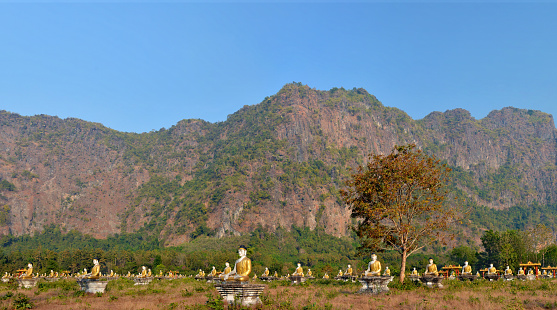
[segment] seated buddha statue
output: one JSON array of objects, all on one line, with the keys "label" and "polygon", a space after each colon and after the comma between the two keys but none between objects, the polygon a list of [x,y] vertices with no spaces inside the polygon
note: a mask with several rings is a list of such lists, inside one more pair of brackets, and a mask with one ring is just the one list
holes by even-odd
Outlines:
[{"label": "seated buddha statue", "polygon": [[518,273],[518,275],[525,275],[525,273],[522,267],[520,267]]},{"label": "seated buddha statue", "polygon": [[490,267],[488,269],[488,275],[496,274],[497,273],[496,268],[492,265],[494,264],[490,264]]},{"label": "seated buddha statue", "polygon": [[353,269],[350,264],[349,264],[347,269],[344,274],[344,275],[348,276],[352,276],[353,272]]},{"label": "seated buddha statue", "polygon": [[323,279],[329,279],[329,276],[326,272],[323,277]]},{"label": "seated buddha statue", "polygon": [[90,274],[87,274],[87,278],[90,279],[98,279],[100,276],[100,265],[97,259],[93,259],[93,263],[94,265],[92,269]]},{"label": "seated buddha statue", "polygon": [[530,275],[534,275],[534,271],[531,269],[530,268],[528,274]]},{"label": "seated buddha statue", "polygon": [[462,269],[462,274],[465,275],[471,275],[472,273],[472,269],[470,265],[469,266],[467,261],[466,260]]},{"label": "seated buddha statue", "polygon": [[292,275],[293,276],[299,276],[303,277],[304,276],[303,269],[303,267],[302,269],[300,262],[299,264],[298,262],[297,267],[295,271]]},{"label": "seated buddha statue", "polygon": [[196,277],[202,277],[203,275],[203,271],[200,269],[199,268],[198,275],[197,273]]},{"label": "seated buddha statue", "polygon": [[148,269],[147,276],[148,277],[152,277],[152,273],[151,269]]},{"label": "seated buddha statue", "polygon": [[126,276],[126,277],[130,278],[128,277],[131,277],[131,273],[129,270]]},{"label": "seated buddha statue", "polygon": [[274,277],[278,278],[278,274],[276,270],[274,273]]},{"label": "seated buddha statue", "polygon": [[54,272],[55,271],[51,270],[50,271],[49,277],[52,278],[55,276]]},{"label": "seated buddha statue", "polygon": [[343,273],[341,269],[339,269],[339,271],[337,275],[337,277],[339,277],[343,276]]},{"label": "seated buddha statue", "polygon": [[429,259],[429,263],[426,267],[424,274],[426,276],[438,276],[438,273],[437,266],[433,263],[433,259],[431,258]]},{"label": "seated buddha statue", "polygon": [[391,275],[389,267],[388,266],[385,268],[384,275],[389,276]]},{"label": "seated buddha statue", "polygon": [[545,270],[544,269],[542,275],[545,276],[547,276],[547,271]]},{"label": "seated buddha statue", "polygon": [[162,269],[160,270],[159,271],[159,277],[163,277],[163,273]]},{"label": "seated buddha statue", "polygon": [[224,280],[224,277],[228,275],[232,270],[228,262],[225,263],[225,268],[224,270],[219,277],[222,280]]},{"label": "seated buddha statue", "polygon": [[142,266],[142,269],[140,274],[139,277],[143,278],[147,277],[147,270],[146,266]]},{"label": "seated buddha statue", "polygon": [[510,269],[508,265],[505,270],[505,275],[512,275],[513,273],[511,269]]},{"label": "seated buddha statue", "polygon": [[314,276],[312,274],[312,273],[311,269],[308,268],[307,276],[310,277]]},{"label": "seated buddha statue", "polygon": [[411,273],[412,276],[418,276],[418,273],[415,267],[414,267]]},{"label": "seated buddha statue", "polygon": [[217,273],[215,266],[212,266],[212,269],[209,275],[212,277],[214,277],[218,274]]},{"label": "seated buddha statue", "polygon": [[33,278],[33,267],[31,263],[28,263],[28,267],[25,271],[25,272],[22,277],[22,278],[26,279]]},{"label": "seated buddha statue", "polygon": [[268,277],[270,272],[269,271],[268,267],[266,267],[264,272],[263,275],[264,277]]},{"label": "seated buddha statue", "polygon": [[371,256],[371,260],[368,265],[368,267],[364,274],[366,276],[380,276],[381,268],[381,264],[377,259],[377,255],[373,254]]},{"label": "seated buddha statue", "polygon": [[234,269],[228,274],[224,278],[225,281],[232,281],[245,282],[249,280],[249,275],[251,272],[251,260],[246,257],[247,249],[243,246],[241,246],[238,251],[240,258],[236,260]]}]

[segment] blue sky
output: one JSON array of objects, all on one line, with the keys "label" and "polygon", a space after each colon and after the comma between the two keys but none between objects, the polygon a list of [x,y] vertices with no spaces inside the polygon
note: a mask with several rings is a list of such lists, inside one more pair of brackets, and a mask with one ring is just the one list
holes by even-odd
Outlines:
[{"label": "blue sky", "polygon": [[295,81],[323,91],[338,87],[363,87],[386,105],[399,108],[416,120],[432,112],[458,108],[468,109],[475,118],[483,118],[492,110],[510,106],[557,114],[557,2],[488,2],[468,1],[444,3],[437,1],[357,2],[349,4],[325,2],[274,2],[214,2],[208,3],[176,1],[161,3],[149,1],[39,2],[0,1],[0,109],[25,115],[44,114],[77,118],[100,123],[119,131],[144,132],[170,127],[182,119],[199,118],[212,122],[221,121],[245,105],[253,105],[278,92],[283,85]]}]

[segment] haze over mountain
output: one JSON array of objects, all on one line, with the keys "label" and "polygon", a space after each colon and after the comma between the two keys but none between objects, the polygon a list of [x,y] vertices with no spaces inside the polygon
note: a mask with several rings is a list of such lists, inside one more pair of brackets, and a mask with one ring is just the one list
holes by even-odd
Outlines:
[{"label": "haze over mountain", "polygon": [[338,193],[351,168],[363,163],[370,152],[388,153],[395,144],[415,143],[428,153],[445,160],[454,170],[453,192],[466,198],[468,205],[504,209],[517,205],[529,206],[533,204],[551,205],[557,203],[557,132],[551,115],[536,110],[523,110],[510,107],[494,111],[484,118],[476,121],[466,110],[460,109],[432,113],[420,120],[414,120],[401,110],[386,107],[364,89],[319,91],[298,83],[286,84],[277,94],[254,106],[245,106],[222,122],[210,123],[200,120],[184,120],[167,129],[140,134],[118,132],[100,124],[43,115],[26,117],[3,111],[0,117],[0,233],[19,235],[35,232],[52,223],[101,237],[125,231],[138,231],[159,236],[169,244],[178,244],[198,235],[213,234],[220,236],[251,231],[260,225],[269,229],[295,226],[323,227],[326,232],[338,236],[347,235],[351,222],[350,211],[342,202]]}]

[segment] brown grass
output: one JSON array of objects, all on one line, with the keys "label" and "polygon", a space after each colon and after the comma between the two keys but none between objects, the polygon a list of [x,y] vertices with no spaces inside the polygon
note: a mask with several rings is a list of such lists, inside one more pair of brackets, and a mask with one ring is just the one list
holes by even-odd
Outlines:
[{"label": "brown grass", "polygon": [[[491,282],[483,281],[475,283],[464,283],[456,281],[447,281],[443,289],[429,289],[425,287],[412,288],[408,290],[391,288],[390,292],[374,296],[356,294],[360,287],[359,283],[340,283],[332,281],[328,284],[315,283],[293,286],[286,282],[270,283],[262,296],[263,304],[258,309],[480,309],[557,309],[557,280],[537,280],[539,281]],[[188,279],[179,279],[170,281],[156,281],[146,286],[133,286],[132,281],[119,280],[110,283],[107,292],[101,295],[82,293],[74,282],[68,282],[61,284],[50,284],[30,289],[18,289],[6,284],[0,284],[0,309],[14,309],[15,294],[24,293],[34,305],[33,309],[201,309],[214,309],[205,303],[210,299],[218,302],[218,294],[212,284]],[[227,309],[237,309],[232,306]]]}]

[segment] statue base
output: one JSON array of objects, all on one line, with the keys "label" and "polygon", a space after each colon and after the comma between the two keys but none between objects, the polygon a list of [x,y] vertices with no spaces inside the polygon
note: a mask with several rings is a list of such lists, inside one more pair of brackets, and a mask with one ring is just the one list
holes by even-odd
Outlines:
[{"label": "statue base", "polygon": [[458,279],[462,281],[473,281],[477,279],[478,277],[477,275],[467,274],[462,274],[458,276]]},{"label": "statue base", "polygon": [[10,281],[10,278],[2,278],[2,282],[6,283]]},{"label": "statue base", "polygon": [[290,276],[289,278],[291,282],[291,284],[299,284],[304,282],[308,279],[306,277],[298,276]]},{"label": "statue base", "polygon": [[509,274],[510,275],[505,275],[504,274],[503,279],[507,281],[511,281],[515,278],[514,276]]},{"label": "statue base", "polygon": [[532,280],[536,280],[536,275],[534,275],[528,274],[527,276],[526,274],[526,279],[532,281]]},{"label": "statue base", "polygon": [[154,277],[146,277],[144,278],[134,278],[134,285],[147,285],[152,282],[153,278]]},{"label": "statue base", "polygon": [[335,280],[339,280],[347,282],[348,281],[350,281],[355,282],[355,281],[357,278],[357,276],[349,275],[342,275],[344,276],[335,277]]},{"label": "statue base", "polygon": [[49,282],[54,282],[59,280],[61,278],[55,277],[44,277],[46,278],[42,278]]},{"label": "statue base", "polygon": [[495,274],[487,274],[483,277],[487,280],[492,281],[497,281],[500,277],[499,275]]},{"label": "statue base", "polygon": [[441,283],[441,281],[445,278],[441,276],[428,276],[430,275],[426,276],[419,277],[419,280],[425,285],[430,288],[442,288],[443,286]]},{"label": "statue base", "polygon": [[258,278],[262,281],[269,282],[279,279],[277,277],[271,276],[261,276]]},{"label": "statue base", "polygon": [[265,285],[244,283],[236,282],[222,282],[224,283],[215,284],[215,287],[219,293],[228,304],[240,304],[243,306],[250,306],[262,303],[259,297],[265,288]]},{"label": "statue base", "polygon": [[419,281],[419,276],[417,275],[409,275],[408,277],[410,280],[415,282]]},{"label": "statue base", "polygon": [[360,294],[377,294],[389,291],[388,284],[393,280],[393,276],[363,276],[357,279],[363,285],[358,292]]},{"label": "statue base", "polygon": [[19,278],[17,279],[20,289],[21,287],[26,288],[31,288],[35,286],[40,279],[41,278]]},{"label": "statue base", "polygon": [[102,281],[97,279],[93,279],[81,278],[77,280],[77,284],[78,283],[82,291],[84,291],[87,293],[104,293],[106,287],[108,283],[108,281]]}]

